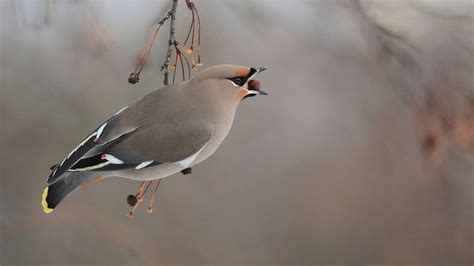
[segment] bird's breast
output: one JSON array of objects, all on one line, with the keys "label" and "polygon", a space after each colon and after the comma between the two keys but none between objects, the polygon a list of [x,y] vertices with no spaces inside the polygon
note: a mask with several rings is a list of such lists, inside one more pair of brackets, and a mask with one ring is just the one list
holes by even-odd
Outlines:
[{"label": "bird's breast", "polygon": [[228,121],[217,124],[215,126],[212,132],[212,136],[202,151],[193,163],[192,165],[195,165],[201,162],[211,156],[220,146],[230,131],[230,130],[232,126],[233,118]]}]

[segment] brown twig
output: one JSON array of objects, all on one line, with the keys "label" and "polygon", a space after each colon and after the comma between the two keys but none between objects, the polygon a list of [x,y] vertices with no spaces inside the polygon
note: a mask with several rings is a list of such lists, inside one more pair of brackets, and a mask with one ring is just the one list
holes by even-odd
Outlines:
[{"label": "brown twig", "polygon": [[199,14],[198,14],[196,6],[192,2],[192,6],[195,13],[197,17],[198,25],[198,61],[195,67],[199,67],[203,65],[201,61],[201,23]]},{"label": "brown twig", "polygon": [[[191,77],[191,67],[188,59],[181,49],[177,46],[179,45],[175,45],[176,55],[176,61],[174,66],[176,67],[177,65],[177,61],[179,60],[181,65],[182,71],[182,77],[184,82],[186,79],[185,71],[183,61],[183,57],[187,67],[188,76],[189,80]],[[174,83],[175,78],[176,68],[174,70],[173,81]]]},{"label": "brown twig", "polygon": [[171,11],[169,11],[158,23],[156,28],[153,32],[145,46],[140,54],[135,71],[130,74],[129,79],[129,83],[134,84],[138,82],[139,80],[139,76],[150,54],[151,50],[152,47],[157,36],[158,32],[161,27],[171,16]]},{"label": "brown twig", "polygon": [[[183,45],[185,47],[191,35],[191,44],[189,48],[184,48],[184,50],[191,58],[191,70],[194,71],[199,67],[203,65],[201,61],[201,28],[200,17],[196,7],[194,3],[190,0],[186,0],[187,7],[192,13],[192,22],[188,32],[188,34]],[[195,63],[195,55],[194,51],[195,47],[195,42],[197,41],[197,58],[197,63]],[[197,21],[197,40],[196,40],[195,36],[196,26],[196,19]]]},{"label": "brown twig", "polygon": [[398,41],[407,47],[419,53],[419,49],[416,46],[412,44],[404,37],[384,27],[375,21],[370,17],[361,0],[356,0],[353,2],[355,8],[373,30],[374,30],[376,39],[381,43],[385,50],[384,52],[393,53],[392,48],[387,46],[385,39],[394,40]]},{"label": "brown twig", "polygon": [[154,200],[155,199],[157,190],[160,183],[161,179],[158,179],[158,180],[152,195],[148,206],[147,208],[147,212],[148,214],[152,213],[152,208],[154,207],[152,207]]},{"label": "brown twig", "polygon": [[177,6],[178,0],[173,0],[173,4],[171,9],[169,13],[170,17],[170,33],[169,37],[167,55],[164,63],[162,67],[162,69],[164,72],[164,82],[163,80],[164,85],[168,85],[169,83],[168,77],[169,75],[169,65],[171,60],[172,50],[173,46],[178,44],[174,37],[175,33],[175,23]]}]

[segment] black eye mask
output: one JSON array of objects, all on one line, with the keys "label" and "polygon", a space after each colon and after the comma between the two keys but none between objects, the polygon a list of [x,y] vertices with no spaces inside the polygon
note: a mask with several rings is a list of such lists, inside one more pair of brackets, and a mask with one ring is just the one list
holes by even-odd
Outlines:
[{"label": "black eye mask", "polygon": [[248,80],[257,73],[258,70],[254,68],[251,68],[249,74],[245,77],[239,77],[227,78],[230,80],[236,85],[239,86],[243,86],[247,81]]},{"label": "black eye mask", "polygon": [[230,80],[236,85],[239,86],[243,86],[245,83],[247,79],[245,78],[247,77],[237,77],[233,78],[227,78]]}]

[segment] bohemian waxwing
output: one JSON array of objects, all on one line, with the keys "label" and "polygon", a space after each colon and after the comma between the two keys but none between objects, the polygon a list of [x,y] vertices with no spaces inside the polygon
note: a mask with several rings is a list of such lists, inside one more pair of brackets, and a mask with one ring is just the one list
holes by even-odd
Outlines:
[{"label": "bohemian waxwing", "polygon": [[122,109],[103,123],[80,143],[63,161],[52,167],[42,199],[44,213],[49,213],[71,192],[80,186],[99,178],[115,176],[135,180],[145,181],[163,178],[181,171],[189,172],[190,167],[203,161],[215,152],[230,130],[238,104],[246,97],[267,94],[259,89],[259,82],[251,78],[266,69],[231,65],[218,65],[204,70],[189,81],[178,83],[155,90]]}]

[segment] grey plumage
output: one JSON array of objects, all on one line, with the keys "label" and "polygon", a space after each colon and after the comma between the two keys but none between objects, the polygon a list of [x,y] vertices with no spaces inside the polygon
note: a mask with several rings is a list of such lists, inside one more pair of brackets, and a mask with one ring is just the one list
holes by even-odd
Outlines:
[{"label": "grey plumage", "polygon": [[[258,91],[249,90],[246,86],[247,81],[263,69],[259,69],[229,65],[221,65],[207,69],[189,81],[161,88],[146,95],[110,118],[89,135],[81,144],[53,169],[47,181],[51,188],[68,192],[56,193],[61,198],[49,199],[55,202],[55,206],[82,181],[66,182],[60,178],[66,171],[68,180],[74,178],[74,172],[81,172],[81,179],[90,179],[89,175],[102,177],[117,176],[137,180],[150,180],[162,178],[190,167],[209,157],[216,150],[230,130],[238,104],[245,96],[258,94]],[[45,190],[43,206],[50,209],[48,200],[53,192]],[[55,182],[68,186],[68,190],[61,188]],[[242,86],[234,83],[242,81]]]}]

